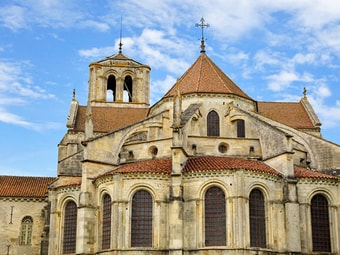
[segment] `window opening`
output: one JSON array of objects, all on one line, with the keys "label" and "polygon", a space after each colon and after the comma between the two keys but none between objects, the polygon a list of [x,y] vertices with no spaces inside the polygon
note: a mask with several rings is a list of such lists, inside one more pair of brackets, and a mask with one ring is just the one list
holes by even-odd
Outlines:
[{"label": "window opening", "polygon": [[217,112],[216,111],[212,111],[208,113],[207,118],[207,135],[210,136],[219,136],[220,134],[219,120],[219,116]]},{"label": "window opening", "polygon": [[64,221],[63,242],[63,254],[75,253],[76,247],[76,241],[77,221],[77,207],[75,203],[76,202],[71,201],[69,202],[68,202],[65,208],[64,215]]},{"label": "window opening", "polygon": [[152,247],[152,210],[153,204],[151,195],[145,190],[140,190],[135,193],[132,199],[132,207],[131,230],[131,247]]},{"label": "window opening", "polygon": [[133,84],[131,76],[126,76],[124,80],[124,91],[123,98],[124,102],[132,102],[133,86]]},{"label": "window opening", "polygon": [[265,214],[265,210],[264,197],[262,193],[259,189],[254,189],[250,194],[249,201],[250,233],[250,243],[251,247],[260,247],[265,248],[266,246],[266,229]]},{"label": "window opening", "polygon": [[245,136],[245,121],[242,119],[238,119],[237,122],[237,137],[240,138],[244,138]]},{"label": "window opening", "polygon": [[222,153],[226,153],[228,148],[228,145],[224,143],[220,143],[218,147],[219,152]]},{"label": "window opening", "polygon": [[205,195],[205,246],[226,246],[226,212],[225,195],[222,189],[218,187],[213,187],[208,189]]},{"label": "window opening", "polygon": [[116,99],[116,79],[114,75],[110,75],[108,78],[107,85],[107,101],[115,101]]},{"label": "window opening", "polygon": [[111,202],[111,197],[107,194],[105,194],[103,198],[102,205],[103,210],[102,217],[102,249],[109,249],[111,244],[111,215],[112,211]]},{"label": "window opening", "polygon": [[328,200],[322,195],[318,194],[313,197],[311,201],[311,211],[312,231],[312,235],[313,251],[322,252],[331,252],[330,234],[329,217]]},{"label": "window opening", "polygon": [[22,245],[29,245],[31,244],[32,234],[33,221],[32,217],[28,216],[26,216],[22,219],[20,231],[20,235],[19,244]]}]

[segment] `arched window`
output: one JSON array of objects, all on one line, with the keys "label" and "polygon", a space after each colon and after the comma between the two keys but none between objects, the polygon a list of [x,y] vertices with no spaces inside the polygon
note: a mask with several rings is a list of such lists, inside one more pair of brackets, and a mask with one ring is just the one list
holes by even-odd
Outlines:
[{"label": "arched window", "polygon": [[116,99],[116,79],[114,75],[110,75],[108,78],[107,83],[107,101],[115,101]]},{"label": "arched window", "polygon": [[264,197],[262,193],[259,189],[255,189],[251,191],[249,198],[249,211],[250,233],[250,243],[251,247],[260,247],[265,248],[266,246],[266,229],[265,214],[265,210]]},{"label": "arched window", "polygon": [[218,187],[211,187],[206,191],[205,198],[205,246],[226,246],[226,212],[225,195],[222,189]]},{"label": "arched window", "polygon": [[331,252],[330,234],[329,215],[328,201],[323,195],[317,194],[312,198],[311,203],[311,215],[312,235],[313,251],[318,252]]},{"label": "arched window", "polygon": [[32,217],[28,216],[25,216],[22,220],[20,230],[20,235],[19,244],[22,245],[29,245],[31,244],[32,234],[33,221]]},{"label": "arched window", "polygon": [[107,194],[105,194],[102,201],[102,249],[109,249],[111,244],[111,213],[112,209],[111,204],[111,197]]},{"label": "arched window", "polygon": [[132,199],[132,206],[131,229],[131,247],[152,247],[152,214],[153,203],[151,195],[146,190],[140,190],[135,193]]},{"label": "arched window", "polygon": [[219,136],[220,134],[219,120],[219,116],[217,112],[216,111],[212,111],[208,113],[207,118],[207,135],[210,136]]},{"label": "arched window", "polygon": [[123,93],[124,91],[123,97],[123,101],[126,102],[132,102],[133,88],[133,84],[131,76],[130,77],[129,75],[125,77],[124,82],[124,88]]},{"label": "arched window", "polygon": [[245,136],[245,121],[242,119],[238,119],[237,122],[237,137],[240,138],[244,138]]},{"label": "arched window", "polygon": [[69,201],[66,206],[64,212],[64,218],[63,225],[64,229],[63,234],[63,254],[75,253],[76,249],[76,242],[77,222],[77,207],[75,202],[71,201]]}]

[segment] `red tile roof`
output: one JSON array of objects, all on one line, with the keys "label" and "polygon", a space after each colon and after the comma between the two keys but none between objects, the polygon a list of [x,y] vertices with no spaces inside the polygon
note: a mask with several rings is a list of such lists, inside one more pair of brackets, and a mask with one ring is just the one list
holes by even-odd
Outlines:
[{"label": "red tile roof", "polygon": [[[233,170],[245,170],[264,173],[273,175],[280,176],[280,173],[263,163],[258,161],[238,158],[219,157],[207,156],[203,156],[201,157],[196,157],[188,158],[184,167],[183,172],[186,173],[199,172],[210,171]],[[170,158],[164,158],[160,159],[148,160],[125,164],[111,171],[104,174],[105,176],[116,173],[143,173],[166,174],[171,174],[172,170],[172,163]],[[97,177],[100,178],[101,176]]]},{"label": "red tile roof", "polygon": [[313,171],[309,169],[303,168],[296,166],[294,166],[294,174],[296,178],[302,178],[319,179],[332,179],[337,180],[338,178],[338,177],[326,174],[324,174],[319,172]]},{"label": "red tile roof", "polygon": [[81,185],[82,177],[76,176],[62,176],[64,177],[60,177],[50,186],[53,190],[54,189],[66,187],[75,186],[79,186]]},{"label": "red tile roof", "polygon": [[[94,132],[110,132],[137,122],[145,118],[146,118],[149,108],[131,108],[109,107],[92,107],[92,116]],[[86,112],[87,106],[79,106],[76,119],[74,130],[77,131],[84,131],[85,129]]]},{"label": "red tile roof", "polygon": [[164,158],[160,159],[157,159],[141,161],[125,164],[121,166],[116,169],[105,174],[106,175],[112,174],[115,173],[145,173],[166,174],[170,174],[172,170],[172,163],[170,158]]},{"label": "red tile roof", "polygon": [[[206,54],[201,54],[198,58],[194,63],[184,74],[178,81],[179,90],[182,95],[196,93],[212,93],[233,94],[245,98],[252,100],[249,96],[238,87]],[[175,96],[176,84],[165,94],[164,98]]]},{"label": "red tile roof", "polygon": [[0,176],[0,197],[21,197],[40,198],[44,198],[48,189],[49,184],[57,178],[49,177],[36,177],[14,176]]},{"label": "red tile roof", "polygon": [[260,161],[238,158],[220,157],[208,156],[206,157],[197,157],[189,158],[186,163],[185,168],[185,172],[196,172],[209,171],[232,170],[244,170],[264,173],[277,176],[282,175],[277,171]]},{"label": "red tile roof", "polygon": [[258,113],[268,118],[286,125],[295,128],[300,128],[305,129],[316,128],[310,118],[303,105],[299,102],[258,102]]}]

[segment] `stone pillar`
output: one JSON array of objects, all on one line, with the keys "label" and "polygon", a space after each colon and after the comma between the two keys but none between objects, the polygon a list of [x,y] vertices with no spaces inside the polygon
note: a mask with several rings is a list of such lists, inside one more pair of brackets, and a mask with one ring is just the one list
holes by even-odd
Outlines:
[{"label": "stone pillar", "polygon": [[124,84],[124,79],[121,77],[117,77],[116,80],[116,89],[115,98],[115,102],[123,102],[123,98]]},{"label": "stone pillar", "polygon": [[96,213],[96,208],[92,204],[92,197],[91,193],[87,192],[80,192],[79,203],[77,219],[77,238],[76,253],[80,255],[80,254],[84,254],[88,255],[90,254],[94,254],[95,249],[94,244],[95,246],[95,230],[96,216],[95,211]]},{"label": "stone pillar", "polygon": [[182,182],[182,178],[181,174],[173,173],[171,177],[170,197],[169,202],[168,212],[169,222],[169,255],[179,255],[183,254],[183,205]]},{"label": "stone pillar", "polygon": [[296,186],[297,180],[288,178],[286,181],[284,191],[285,206],[286,240],[286,246],[288,251],[293,252],[301,252],[301,247],[300,226],[300,222],[299,205],[297,201],[297,188]]}]

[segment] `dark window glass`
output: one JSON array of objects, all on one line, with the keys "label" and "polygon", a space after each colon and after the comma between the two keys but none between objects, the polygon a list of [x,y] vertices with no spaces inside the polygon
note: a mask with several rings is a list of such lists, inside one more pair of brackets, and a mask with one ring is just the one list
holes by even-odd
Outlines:
[{"label": "dark window glass", "polygon": [[145,190],[140,190],[134,194],[132,201],[132,208],[131,231],[131,247],[152,247],[152,210],[153,204],[151,195]]},{"label": "dark window glass", "polygon": [[63,244],[63,254],[75,253],[76,249],[76,241],[77,221],[77,207],[75,203],[71,201],[69,202],[68,202],[65,208],[64,215],[64,223]]},{"label": "dark window glass", "polygon": [[265,210],[264,197],[261,191],[257,189],[254,189],[250,194],[249,200],[250,232],[250,245],[253,247],[261,247],[265,248],[266,246],[266,229],[265,214]]},{"label": "dark window glass", "polygon": [[105,194],[103,198],[103,205],[102,228],[102,249],[108,249],[110,248],[111,240],[111,198],[108,194]]},{"label": "dark window glass", "polygon": [[217,187],[213,187],[208,189],[205,195],[205,246],[226,246],[226,212],[225,195],[222,189]]},{"label": "dark window glass", "polygon": [[32,234],[33,221],[32,217],[28,216],[25,216],[22,220],[21,224],[20,235],[19,244],[22,245],[29,245],[31,244]]},{"label": "dark window glass", "polygon": [[210,136],[219,136],[220,134],[219,120],[219,116],[217,112],[216,111],[212,111],[208,113],[207,118],[207,135]]},{"label": "dark window glass", "polygon": [[126,76],[124,80],[124,93],[125,93],[127,98],[124,97],[124,101],[131,102],[132,102],[133,88],[133,82],[131,76]]},{"label": "dark window glass", "polygon": [[115,101],[116,99],[116,80],[115,76],[111,75],[108,77],[107,86],[107,101]]},{"label": "dark window glass", "polygon": [[237,137],[241,138],[245,137],[245,121],[241,119],[240,119],[238,120],[237,121]]},{"label": "dark window glass", "polygon": [[329,217],[329,212],[327,199],[322,195],[318,194],[313,197],[311,203],[311,213],[312,229],[312,233],[313,251],[327,252],[331,252],[330,234]]}]

